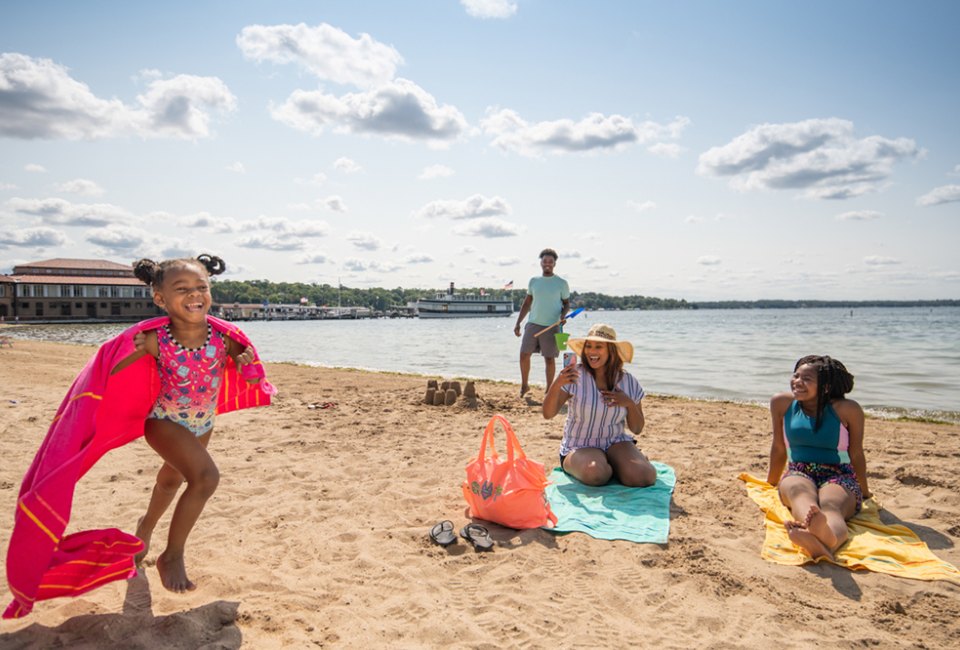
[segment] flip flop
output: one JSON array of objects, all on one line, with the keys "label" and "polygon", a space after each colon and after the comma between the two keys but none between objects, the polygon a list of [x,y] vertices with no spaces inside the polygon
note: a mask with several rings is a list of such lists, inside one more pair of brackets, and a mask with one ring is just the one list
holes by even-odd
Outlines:
[{"label": "flip flop", "polygon": [[494,544],[486,527],[473,523],[469,523],[460,532],[460,536],[467,540],[474,546],[475,550],[484,551],[491,550]]},{"label": "flip flop", "polygon": [[454,526],[452,521],[444,520],[434,525],[431,529],[429,534],[432,541],[438,545],[445,546],[456,543],[457,539],[454,533]]}]

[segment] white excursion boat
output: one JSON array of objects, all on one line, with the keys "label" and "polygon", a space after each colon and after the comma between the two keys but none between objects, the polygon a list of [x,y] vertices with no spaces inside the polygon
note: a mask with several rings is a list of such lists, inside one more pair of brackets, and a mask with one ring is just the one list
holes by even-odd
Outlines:
[{"label": "white excursion boat", "polygon": [[498,298],[481,294],[456,294],[452,281],[447,292],[438,292],[434,298],[421,299],[416,302],[417,313],[420,318],[446,318],[510,316],[513,312],[513,301],[509,298]]}]

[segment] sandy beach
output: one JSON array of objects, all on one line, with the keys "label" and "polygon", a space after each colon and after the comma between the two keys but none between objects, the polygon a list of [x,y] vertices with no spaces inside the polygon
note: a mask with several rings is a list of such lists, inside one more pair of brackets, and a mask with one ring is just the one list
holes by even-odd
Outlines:
[{"label": "sandy beach", "polygon": [[[161,587],[155,566],[170,514],[162,521],[142,575],[75,598],[40,602],[26,619],[0,622],[0,648],[259,648],[356,647],[555,648],[559,647],[730,648],[960,648],[960,586],[946,582],[923,582],[843,569],[826,563],[794,568],[762,560],[763,516],[736,477],[743,471],[765,477],[771,430],[766,408],[650,396],[643,401],[647,422],[639,445],[651,458],[671,465],[677,474],[668,544],[661,545],[603,541],[578,533],[560,536],[540,529],[520,531],[491,526],[495,551],[478,554],[462,541],[445,549],[431,543],[426,532],[434,522],[450,518],[458,528],[468,522],[460,486],[490,415],[500,412],[513,424],[528,455],[552,468],[556,462],[563,417],[547,422],[540,413],[541,387],[526,401],[519,399],[517,384],[478,382],[478,405],[424,406],[425,377],[270,363],[267,376],[280,390],[273,406],[220,416],[210,447],[222,480],[190,538],[186,564],[199,589],[180,596]],[[960,566],[960,425],[868,419],[864,441],[872,490],[885,507],[884,521],[906,523],[941,559]],[[19,484],[67,388],[95,348],[19,340],[0,350],[0,546],[6,553]],[[142,439],[105,456],[78,485],[70,530],[116,526],[132,532],[148,501],[160,460]]]}]

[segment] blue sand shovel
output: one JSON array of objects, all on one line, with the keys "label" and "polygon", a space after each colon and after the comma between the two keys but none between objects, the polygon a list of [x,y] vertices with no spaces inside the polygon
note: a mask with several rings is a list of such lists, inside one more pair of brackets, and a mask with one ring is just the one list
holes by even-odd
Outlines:
[{"label": "blue sand shovel", "polygon": [[559,320],[547,327],[534,334],[537,337],[559,324],[565,320],[570,320],[584,311],[584,307],[579,307],[566,315],[565,318]]}]

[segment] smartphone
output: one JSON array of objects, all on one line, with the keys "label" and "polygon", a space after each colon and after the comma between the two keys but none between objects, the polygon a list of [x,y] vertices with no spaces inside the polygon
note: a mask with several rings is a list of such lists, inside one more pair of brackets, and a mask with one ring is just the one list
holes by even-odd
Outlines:
[{"label": "smartphone", "polygon": [[563,352],[563,367],[565,368],[572,365],[575,365],[577,356],[574,352]]}]

